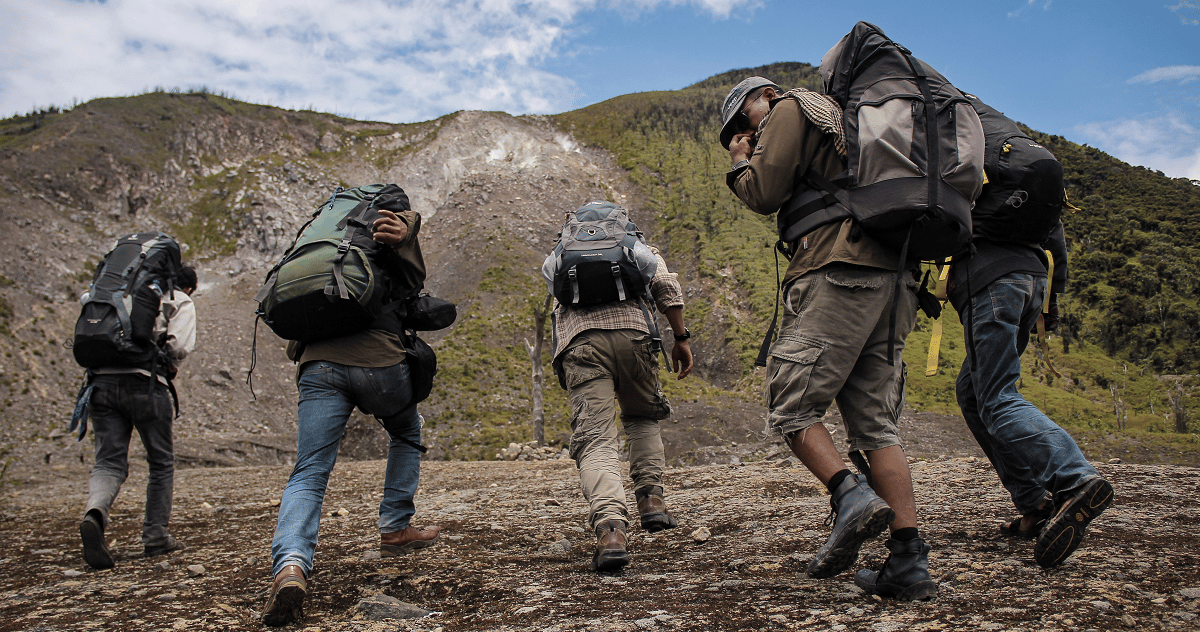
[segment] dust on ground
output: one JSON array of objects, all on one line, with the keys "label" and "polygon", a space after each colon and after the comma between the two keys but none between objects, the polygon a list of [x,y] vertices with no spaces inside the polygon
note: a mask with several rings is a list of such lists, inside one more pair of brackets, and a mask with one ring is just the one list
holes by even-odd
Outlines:
[{"label": "dust on ground", "polygon": [[[445,530],[439,544],[408,557],[378,559],[377,513],[383,469],[381,461],[344,462],[336,467],[326,499],[306,619],[292,630],[688,630],[1195,629],[1200,623],[1200,539],[1194,537],[1200,469],[1161,465],[1097,464],[1116,489],[1116,503],[1094,523],[1081,549],[1061,567],[1046,572],[1032,561],[1032,542],[1000,537],[996,525],[1014,512],[987,461],[969,456],[912,461],[922,532],[932,546],[930,566],[941,596],[929,603],[897,603],[862,595],[848,572],[824,581],[804,576],[806,561],[827,536],[828,496],[807,472],[788,460],[678,467],[666,473],[667,498],[680,522],[679,528],[652,535],[631,529],[632,564],[619,574],[590,572],[592,536],[583,529],[586,511],[573,462],[424,462],[415,525],[438,524]],[[145,474],[134,473],[115,506],[109,534],[118,556],[116,569],[95,572],[82,561],[77,529],[85,482],[61,481],[13,490],[0,516],[0,536],[5,544],[0,566],[0,630],[261,630],[259,616],[271,577],[269,547],[287,466],[183,469],[177,473],[172,531],[188,548],[166,557],[140,558],[139,533]],[[380,622],[363,619],[355,604],[381,593],[432,611],[425,618]],[[886,556],[881,540],[866,544],[856,568],[879,568]]]}]

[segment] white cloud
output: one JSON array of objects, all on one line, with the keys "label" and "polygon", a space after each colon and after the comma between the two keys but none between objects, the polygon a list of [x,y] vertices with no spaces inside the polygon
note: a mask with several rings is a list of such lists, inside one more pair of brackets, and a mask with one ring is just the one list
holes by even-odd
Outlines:
[{"label": "white cloud", "polygon": [[1052,3],[1052,0],[1027,0],[1025,5],[1015,10],[1011,11],[1006,15],[1010,18],[1019,17],[1031,8],[1036,8],[1040,6],[1044,11],[1048,11]]},{"label": "white cloud", "polygon": [[1179,81],[1180,85],[1200,79],[1200,66],[1175,65],[1156,68],[1141,73],[1126,82],[1130,84],[1143,83],[1155,83],[1163,81]]},{"label": "white cloud", "polygon": [[1079,125],[1076,129],[1084,140],[1126,162],[1160,171],[1170,177],[1184,177],[1194,180],[1200,180],[1200,130],[1175,113],[1166,116],[1142,119],[1128,119]]},{"label": "white cloud", "polygon": [[[1200,5],[1185,0],[1181,0],[1177,5],[1163,5],[1174,13],[1178,13],[1182,24],[1189,26],[1200,25],[1200,12],[1196,9],[1200,9]],[[1191,11],[1183,11],[1183,9],[1194,9]]]},{"label": "white cloud", "polygon": [[727,18],[733,10],[760,6],[760,0],[342,0],[82,0],[0,0],[0,116],[97,97],[139,93],[155,87],[208,88],[251,101],[293,108],[312,108],[358,118],[392,121],[424,120],[457,109],[500,110],[515,113],[563,111],[570,108],[579,92],[571,80],[539,69],[539,64],[560,53],[576,29],[575,21],[586,10],[611,10],[630,16],[664,7],[691,5],[718,18]]}]

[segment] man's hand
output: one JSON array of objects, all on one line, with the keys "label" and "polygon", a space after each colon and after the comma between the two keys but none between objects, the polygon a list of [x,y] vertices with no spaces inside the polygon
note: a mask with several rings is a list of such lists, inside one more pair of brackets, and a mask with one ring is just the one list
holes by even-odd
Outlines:
[{"label": "man's hand", "polygon": [[741,133],[733,136],[729,146],[729,150],[732,163],[735,164],[741,161],[750,159],[753,152],[753,139],[754,135],[751,133]]},{"label": "man's hand", "polygon": [[675,342],[671,351],[672,362],[672,366],[677,375],[677,379],[682,379],[690,373],[693,367],[693,355],[690,349],[689,341],[685,340]]},{"label": "man's hand", "polygon": [[1059,315],[1059,309],[1057,301],[1058,293],[1052,293],[1047,309],[1047,313],[1043,315],[1046,332],[1056,331],[1059,325],[1060,318]]},{"label": "man's hand", "polygon": [[372,239],[378,243],[395,245],[402,242],[408,237],[408,226],[392,211],[381,209],[377,212],[382,216],[373,222],[373,231]]}]

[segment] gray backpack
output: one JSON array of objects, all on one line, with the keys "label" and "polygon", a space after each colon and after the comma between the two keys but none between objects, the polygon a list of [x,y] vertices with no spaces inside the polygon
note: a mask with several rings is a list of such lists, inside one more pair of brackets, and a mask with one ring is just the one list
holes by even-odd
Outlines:
[{"label": "gray backpack", "polygon": [[978,116],[965,96],[939,73],[870,23],[861,22],[823,57],[819,70],[826,92],[843,110],[847,171],[831,182],[814,173],[805,174],[806,185],[816,187],[814,195],[798,196],[780,212],[781,241],[786,244],[823,223],[853,217],[860,228],[880,242],[900,250],[902,259],[937,260],[966,251],[972,234],[971,206],[984,184],[984,133]]},{"label": "gray backpack", "polygon": [[646,303],[650,296],[650,282],[657,270],[657,260],[638,228],[630,219],[625,209],[613,203],[596,201],[586,204],[568,215],[560,234],[558,243],[544,261],[542,272],[551,294],[564,306],[584,307],[635,299],[643,311],[656,351],[662,350],[661,335]]}]

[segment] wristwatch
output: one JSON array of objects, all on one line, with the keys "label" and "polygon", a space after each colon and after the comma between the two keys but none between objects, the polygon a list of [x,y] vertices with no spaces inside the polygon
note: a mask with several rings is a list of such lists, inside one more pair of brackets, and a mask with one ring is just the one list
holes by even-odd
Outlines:
[{"label": "wristwatch", "polygon": [[691,333],[689,329],[685,326],[683,334],[674,333],[674,338],[676,342],[680,342],[685,341],[691,338]]}]

